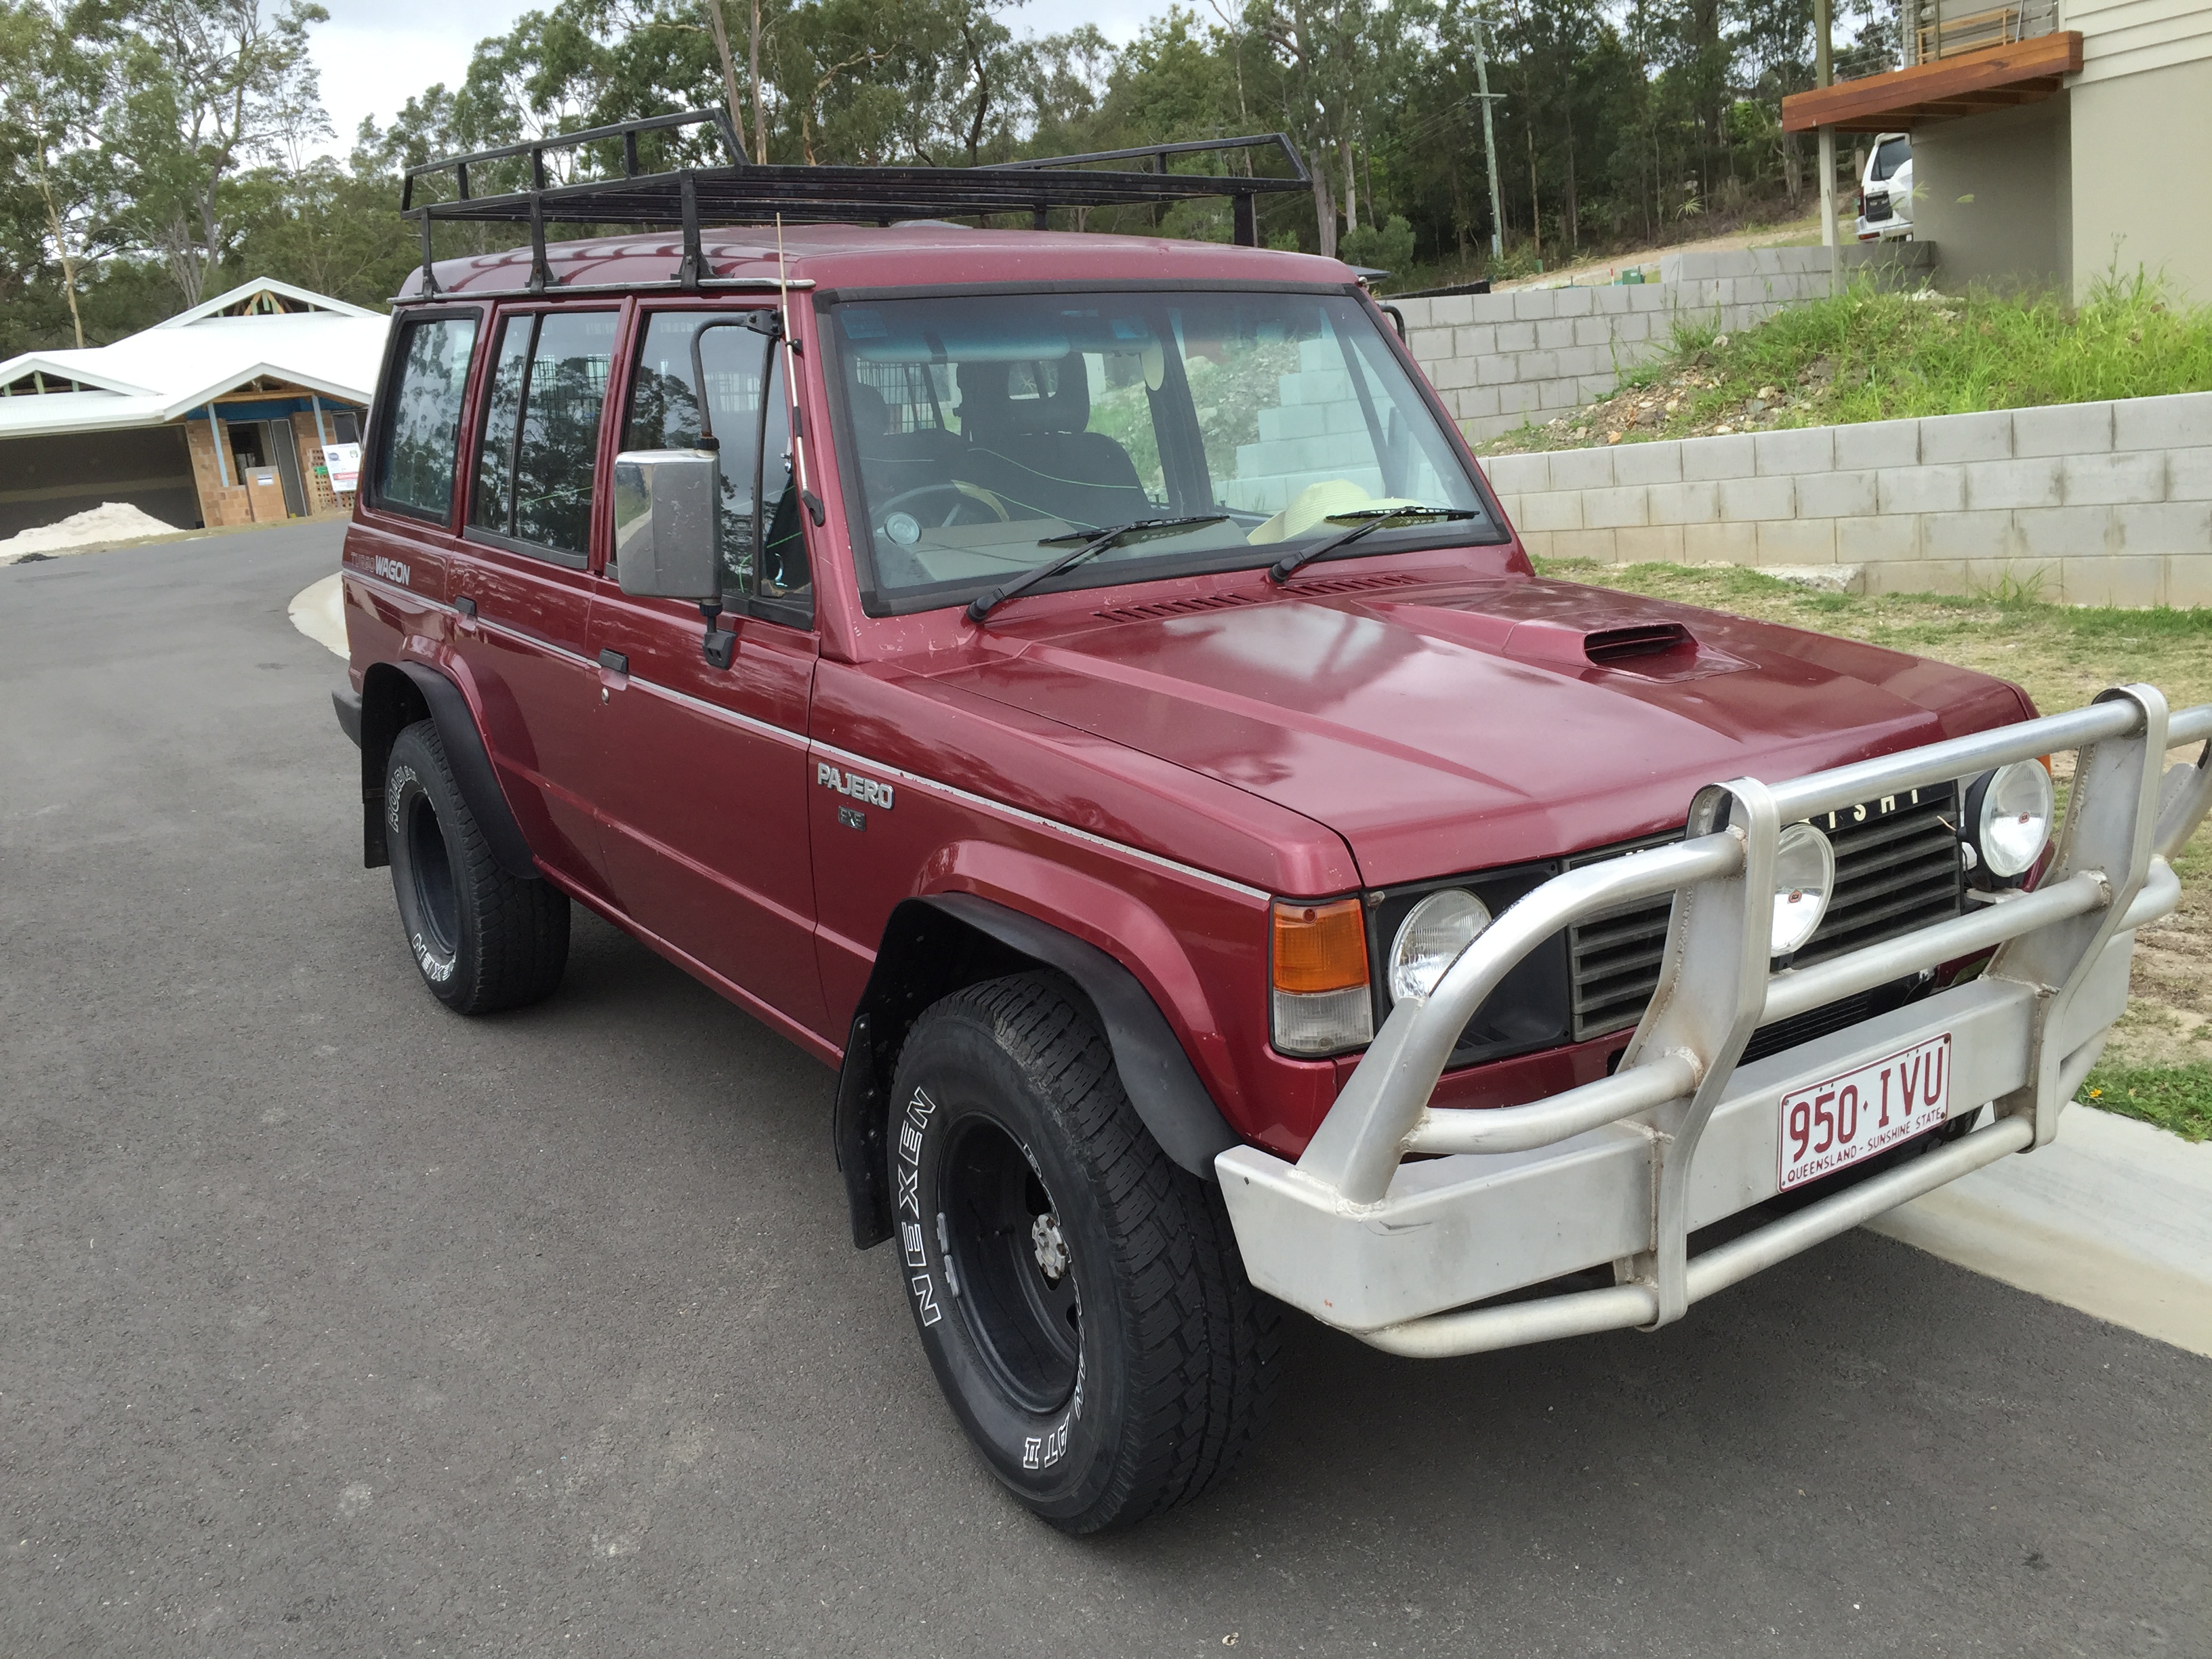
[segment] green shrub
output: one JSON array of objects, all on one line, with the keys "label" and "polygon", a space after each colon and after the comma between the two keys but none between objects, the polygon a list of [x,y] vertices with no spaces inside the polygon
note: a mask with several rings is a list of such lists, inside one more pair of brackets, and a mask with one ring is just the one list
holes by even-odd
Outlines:
[{"label": "green shrub", "polygon": [[1364,224],[1346,232],[1339,243],[1338,257],[1347,264],[1395,272],[1404,271],[1413,264],[1414,255],[1414,233],[1407,218],[1393,215],[1380,230]]}]

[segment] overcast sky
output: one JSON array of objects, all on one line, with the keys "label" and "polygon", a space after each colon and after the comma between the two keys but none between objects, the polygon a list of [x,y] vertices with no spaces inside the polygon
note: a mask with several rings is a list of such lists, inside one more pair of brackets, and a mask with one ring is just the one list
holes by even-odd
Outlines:
[{"label": "overcast sky", "polygon": [[[324,0],[331,19],[311,32],[324,100],[336,133],[328,148],[341,155],[349,152],[359,122],[368,115],[387,125],[405,100],[434,82],[459,85],[478,40],[505,33],[519,15],[534,8],[532,0]],[[1016,9],[1001,12],[1016,33],[1050,33],[1091,21],[1117,43],[1130,39],[1149,17],[1167,9],[1164,0],[1032,0]]]}]

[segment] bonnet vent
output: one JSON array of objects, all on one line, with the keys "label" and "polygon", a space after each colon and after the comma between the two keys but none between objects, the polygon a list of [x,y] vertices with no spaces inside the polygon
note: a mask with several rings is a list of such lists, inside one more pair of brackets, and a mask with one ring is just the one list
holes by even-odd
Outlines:
[{"label": "bonnet vent", "polygon": [[1128,622],[1157,620],[1258,603],[1258,595],[1238,592],[1228,592],[1147,604],[1103,609],[1095,614],[1102,619]]},{"label": "bonnet vent", "polygon": [[1615,667],[1694,646],[1690,632],[1680,623],[1662,623],[1627,626],[1591,631],[1584,637],[1584,653],[1591,665],[1602,668]]},{"label": "bonnet vent", "polygon": [[1386,573],[1374,575],[1301,581],[1285,591],[1298,598],[1321,594],[1337,594],[1419,584],[1425,578],[1407,573]]}]

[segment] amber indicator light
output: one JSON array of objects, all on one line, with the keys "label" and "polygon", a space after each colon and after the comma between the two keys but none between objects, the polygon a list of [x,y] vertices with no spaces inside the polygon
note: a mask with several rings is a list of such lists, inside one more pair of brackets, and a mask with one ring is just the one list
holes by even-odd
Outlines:
[{"label": "amber indicator light", "polygon": [[1347,899],[1314,905],[1277,901],[1273,910],[1273,986],[1277,990],[1301,994],[1364,988],[1370,981],[1363,909],[1358,899]]}]

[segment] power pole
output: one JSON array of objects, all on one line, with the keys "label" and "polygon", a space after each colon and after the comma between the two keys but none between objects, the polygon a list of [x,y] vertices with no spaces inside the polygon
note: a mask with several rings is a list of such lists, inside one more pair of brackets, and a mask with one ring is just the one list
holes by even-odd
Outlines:
[{"label": "power pole", "polygon": [[[1834,251],[1838,246],[1835,166],[1835,128],[1825,124],[1818,129],[1818,164],[1820,168],[1822,224],[1822,245]],[[1824,89],[1833,83],[1831,40],[1832,0],[1814,0],[1815,62],[1816,85]],[[1832,252],[1831,267],[1832,289],[1838,256]]]},{"label": "power pole", "polygon": [[1488,90],[1484,25],[1480,17],[1474,18],[1474,47],[1479,100],[1481,104],[1490,196],[1492,215],[1492,252],[1494,259],[1502,254],[1502,201],[1492,111],[1492,95]]}]

